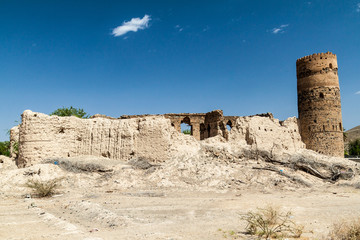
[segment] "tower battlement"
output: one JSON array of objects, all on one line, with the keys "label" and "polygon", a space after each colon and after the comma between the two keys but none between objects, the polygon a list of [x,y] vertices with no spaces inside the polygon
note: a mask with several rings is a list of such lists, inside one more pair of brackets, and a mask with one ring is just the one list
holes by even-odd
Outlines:
[{"label": "tower battlement", "polygon": [[330,52],[325,53],[320,53],[314,54],[301,58],[296,61],[296,68],[298,83],[298,90],[303,90],[315,87],[321,87],[325,86],[330,87],[339,87],[338,76],[338,70],[337,59],[336,55]]},{"label": "tower battlement", "polygon": [[306,61],[310,61],[325,59],[329,58],[332,59],[336,59],[336,54],[332,54],[334,53],[327,51],[329,52],[323,53],[313,53],[315,54],[305,56],[298,59],[297,60],[296,62],[298,63],[299,62]]}]

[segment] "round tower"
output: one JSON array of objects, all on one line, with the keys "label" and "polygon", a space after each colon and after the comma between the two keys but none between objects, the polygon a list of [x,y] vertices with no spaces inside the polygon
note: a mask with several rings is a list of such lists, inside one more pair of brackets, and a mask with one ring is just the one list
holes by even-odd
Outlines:
[{"label": "round tower", "polygon": [[301,137],[307,148],[326,155],[344,157],[343,127],[342,123],[341,106],[337,59],[336,55],[330,52],[325,53],[320,53],[311,55],[298,59],[296,63],[297,77],[298,109]]}]

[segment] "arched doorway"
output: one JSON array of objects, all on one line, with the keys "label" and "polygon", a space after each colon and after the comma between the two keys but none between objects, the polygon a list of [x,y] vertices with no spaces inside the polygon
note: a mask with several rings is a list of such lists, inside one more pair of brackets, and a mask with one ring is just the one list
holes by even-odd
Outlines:
[{"label": "arched doorway", "polygon": [[185,117],[181,122],[181,132],[185,134],[192,135],[193,135],[193,131],[190,119],[189,117]]}]

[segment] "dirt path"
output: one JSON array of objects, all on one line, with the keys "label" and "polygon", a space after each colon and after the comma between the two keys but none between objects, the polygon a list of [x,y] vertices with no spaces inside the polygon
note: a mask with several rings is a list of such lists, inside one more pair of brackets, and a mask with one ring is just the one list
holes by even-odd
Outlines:
[{"label": "dirt path", "polygon": [[337,188],[318,190],[283,191],[268,193],[243,190],[235,192],[183,192],[154,190],[156,191],[141,191],[127,192],[105,189],[95,192],[85,190],[81,192],[72,192],[46,199],[23,199],[19,197],[2,199],[0,203],[0,239],[135,239],[225,239],[224,233],[231,239],[228,232],[232,231],[236,232],[244,229],[245,223],[240,221],[239,214],[268,205],[278,206],[284,211],[292,210],[294,221],[305,226],[305,232],[302,236],[315,239],[325,235],[333,223],[342,218],[358,217],[360,210],[360,190],[352,188]]}]

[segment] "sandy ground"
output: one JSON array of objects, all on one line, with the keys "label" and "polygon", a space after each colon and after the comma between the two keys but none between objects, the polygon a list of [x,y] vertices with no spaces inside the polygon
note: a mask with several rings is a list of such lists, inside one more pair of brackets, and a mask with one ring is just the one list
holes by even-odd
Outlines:
[{"label": "sandy ground", "polygon": [[[360,190],[356,188],[328,186],[318,189],[305,189],[293,191],[287,191],[269,192],[256,190],[218,191],[212,192],[184,191],[173,189],[157,189],[136,191],[98,188],[75,190],[61,189],[62,193],[49,198],[40,199],[21,196],[1,196],[0,207],[0,239],[125,239],[233,239],[229,232],[242,232],[247,224],[239,219],[239,214],[269,205],[277,206],[283,211],[292,211],[294,221],[305,226],[303,237],[307,239],[320,239],[325,236],[333,224],[343,218],[348,219],[359,216],[360,210]],[[237,239],[247,239],[243,234]]]},{"label": "sandy ground", "polygon": [[[211,239],[255,239],[243,234],[247,223],[241,220],[240,215],[252,211],[269,206],[278,207],[281,212],[292,211],[291,220],[304,227],[303,239],[325,239],[333,224],[343,219],[350,220],[360,216],[360,183],[358,173],[358,165],[350,163],[352,178],[339,179],[335,181],[320,178],[301,170],[294,169],[289,165],[272,164],[267,160],[246,158],[231,160],[225,158],[196,155],[192,157],[179,157],[160,164],[152,165],[141,159],[128,162],[114,161],[108,159],[89,156],[64,159],[51,159],[41,164],[18,169],[12,159],[3,158],[0,171],[0,239],[94,239],[144,239],[148,240],[163,239],[172,240]],[[37,198],[26,185],[29,180],[47,181],[60,178],[60,186],[56,194],[48,198]],[[323,166],[336,166],[330,161],[322,161]],[[319,170],[329,169],[324,167]]]}]

